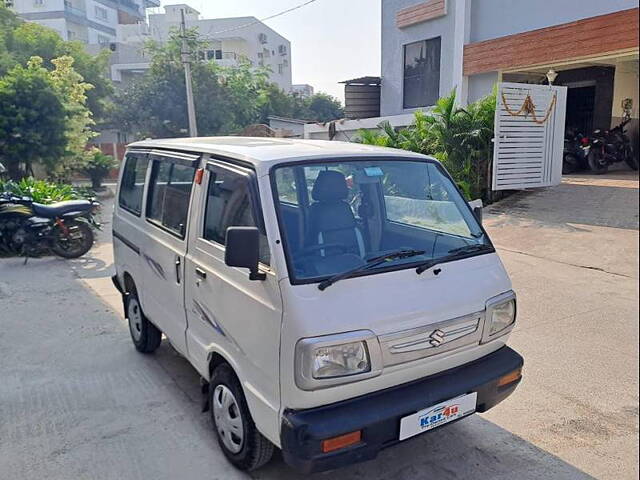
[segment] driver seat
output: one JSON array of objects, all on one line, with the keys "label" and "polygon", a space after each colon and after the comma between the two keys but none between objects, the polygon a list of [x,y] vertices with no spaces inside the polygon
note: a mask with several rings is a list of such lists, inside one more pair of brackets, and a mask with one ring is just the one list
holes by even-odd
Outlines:
[{"label": "driver seat", "polygon": [[345,177],[341,172],[328,170],[320,172],[315,182],[311,193],[314,203],[310,205],[308,219],[308,228],[306,236],[306,246],[329,244],[340,244],[345,249],[333,249],[321,250],[320,255],[325,256],[330,252],[335,251],[335,254],[351,253],[363,258],[365,254],[365,246],[363,237],[350,206],[346,201],[349,193]]}]

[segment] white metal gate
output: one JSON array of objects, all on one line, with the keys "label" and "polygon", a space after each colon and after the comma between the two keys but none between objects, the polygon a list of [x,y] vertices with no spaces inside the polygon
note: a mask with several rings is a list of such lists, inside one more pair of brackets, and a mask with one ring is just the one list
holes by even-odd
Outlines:
[{"label": "white metal gate", "polygon": [[495,136],[492,190],[522,189],[555,185],[561,183],[565,125],[567,88],[543,85],[535,85],[505,82],[498,85],[497,105],[495,120]]}]

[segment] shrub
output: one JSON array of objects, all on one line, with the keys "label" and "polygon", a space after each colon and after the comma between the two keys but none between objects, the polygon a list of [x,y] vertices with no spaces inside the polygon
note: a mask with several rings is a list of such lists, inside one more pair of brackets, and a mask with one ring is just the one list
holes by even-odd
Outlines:
[{"label": "shrub", "polygon": [[379,124],[380,132],[361,130],[358,141],[367,144],[403,149],[433,156],[443,163],[464,195],[469,199],[480,198],[487,200],[489,191],[488,184],[488,173],[492,155],[492,144],[496,99],[494,93],[462,108],[456,105],[456,93],[454,89],[451,94],[438,100],[430,112],[426,113],[421,111],[416,112],[413,123],[407,127],[396,131],[389,123]]},{"label": "shrub", "polygon": [[31,177],[27,177],[17,182],[13,181],[8,181],[4,182],[0,180],[0,192],[8,192],[17,196],[23,197],[24,196],[32,198],[34,202],[46,204],[68,200],[90,198],[94,195],[90,189],[74,187],[73,185],[53,183],[42,180],[36,180]]}]

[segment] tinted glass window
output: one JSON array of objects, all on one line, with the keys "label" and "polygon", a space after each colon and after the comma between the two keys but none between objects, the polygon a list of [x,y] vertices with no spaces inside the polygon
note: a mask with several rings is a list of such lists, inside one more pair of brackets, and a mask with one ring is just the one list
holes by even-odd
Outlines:
[{"label": "tinted glass window", "polygon": [[401,165],[397,167],[391,166],[386,170],[387,181],[382,184],[386,211],[388,220],[404,224],[468,238],[473,236],[470,225],[464,218],[464,214],[468,214],[467,209],[451,181],[437,170],[436,166],[432,164],[413,164],[409,166]]},{"label": "tinted glass window", "polygon": [[142,206],[142,199],[148,163],[147,155],[142,155],[128,154],[125,161],[125,165],[120,187],[119,200],[119,206],[137,215],[140,215]]},{"label": "tinted glass window", "polygon": [[[204,229],[204,238],[219,244],[225,245],[227,227],[232,226],[257,226],[251,200],[248,183],[250,179],[245,175],[223,169],[215,169],[209,172],[209,180]],[[266,236],[261,233],[260,246],[260,262],[266,265],[270,265],[270,255]]]},{"label": "tinted glass window", "polygon": [[440,74],[441,38],[437,38],[409,44],[404,47],[404,108],[414,108],[434,105],[439,96]]},{"label": "tinted glass window", "polygon": [[298,204],[297,189],[293,169],[277,169],[275,175],[278,190],[280,193],[282,201],[293,204]]},{"label": "tinted glass window", "polygon": [[320,160],[313,164],[277,166],[274,172],[277,178],[305,178],[310,191],[308,205],[305,199],[307,194],[304,188],[298,188],[298,209],[291,209],[291,189],[280,191],[280,182],[276,181],[274,194],[291,280],[312,281],[365,265],[369,259],[394,252],[412,249],[418,252],[415,256],[399,257],[366,270],[367,275],[395,266],[399,268],[456,254],[469,255],[468,246],[476,254],[486,253],[491,249],[489,241],[465,200],[442,168],[437,163],[398,158],[383,159],[343,160],[345,161]]},{"label": "tinted glass window", "polygon": [[189,204],[195,171],[194,167],[162,161],[154,161],[152,169],[148,198],[147,218],[157,222],[167,229],[183,238],[187,221]]}]

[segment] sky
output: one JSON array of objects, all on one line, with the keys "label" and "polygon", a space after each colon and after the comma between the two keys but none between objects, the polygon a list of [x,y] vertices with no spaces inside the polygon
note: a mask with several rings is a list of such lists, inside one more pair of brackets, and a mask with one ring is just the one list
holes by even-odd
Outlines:
[{"label": "sky", "polygon": [[[291,42],[291,59],[293,83],[310,84],[317,91],[326,92],[344,101],[344,85],[337,82],[368,75],[380,76],[380,48],[381,0],[315,0],[314,2],[299,9],[265,22],[269,26]],[[253,16],[261,19],[305,2],[305,0],[163,0],[162,5],[185,3],[199,11],[202,18]]]}]

